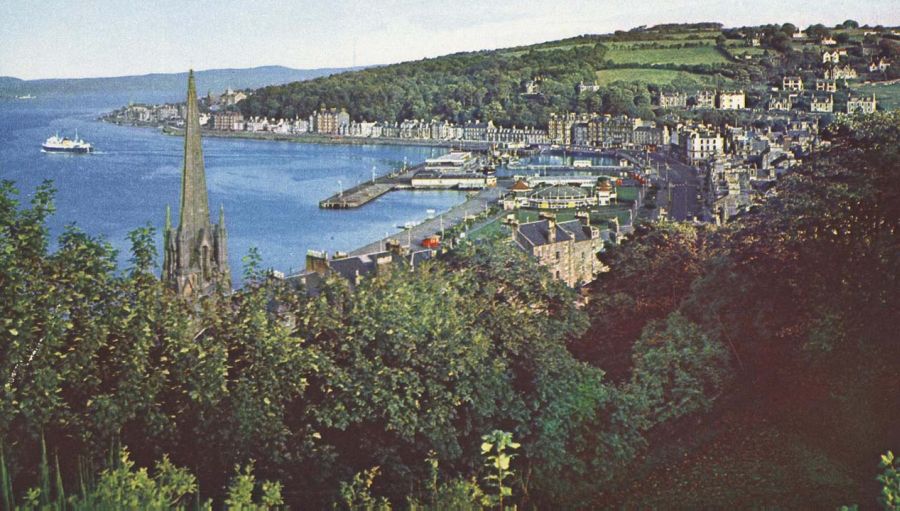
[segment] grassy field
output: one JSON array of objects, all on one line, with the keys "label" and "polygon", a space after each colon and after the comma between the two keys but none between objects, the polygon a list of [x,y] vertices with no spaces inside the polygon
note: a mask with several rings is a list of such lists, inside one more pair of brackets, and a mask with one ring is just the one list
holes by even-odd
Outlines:
[{"label": "grassy field", "polygon": [[[559,50],[569,50],[577,47],[586,46],[594,46],[596,42],[588,42],[584,43],[579,43],[563,44],[555,46],[548,46],[533,48],[534,52],[543,52]],[[528,54],[532,49],[527,50],[518,50],[501,52],[502,55],[514,57]]]},{"label": "grassy field", "polygon": [[611,42],[603,43],[606,47],[612,50],[621,50],[640,49],[654,44],[661,47],[672,47],[687,44],[696,44],[701,43],[711,47],[715,46],[715,39],[687,40],[689,41],[674,39],[676,40],[666,39],[660,40],[633,41],[623,42]]},{"label": "grassy field", "polygon": [[713,39],[718,36],[721,32],[716,30],[706,30],[702,31],[692,30],[684,30],[684,31],[668,33],[663,33],[659,34],[659,39],[665,39],[670,40],[674,39],[681,40],[693,38],[704,38]]},{"label": "grassy field", "polygon": [[875,93],[879,107],[886,109],[896,109],[900,108],[900,83],[896,83],[889,85],[853,85],[854,92],[858,94],[870,94]]},{"label": "grassy field", "polygon": [[[622,68],[620,69],[614,69],[602,70],[597,72],[597,82],[601,85],[607,85],[616,81],[635,82],[642,82],[658,84],[671,84],[677,80],[684,81],[691,80],[697,83],[698,86],[703,85],[715,86],[716,82],[715,76],[705,75],[682,71],[659,69],[629,68]],[[723,85],[729,84],[730,80],[720,78],[719,82]]]},{"label": "grassy field", "polygon": [[727,59],[717,50],[713,47],[704,46],[702,47],[680,48],[627,49],[609,51],[606,58],[616,63],[653,64],[682,64],[687,65],[728,63]]}]

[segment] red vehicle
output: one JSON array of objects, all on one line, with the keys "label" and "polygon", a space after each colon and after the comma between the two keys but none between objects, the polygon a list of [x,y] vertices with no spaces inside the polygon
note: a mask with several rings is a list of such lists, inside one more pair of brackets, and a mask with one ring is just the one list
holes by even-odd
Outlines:
[{"label": "red vehicle", "polygon": [[426,237],[421,243],[421,245],[426,248],[432,249],[436,249],[440,247],[440,236],[436,234]]}]

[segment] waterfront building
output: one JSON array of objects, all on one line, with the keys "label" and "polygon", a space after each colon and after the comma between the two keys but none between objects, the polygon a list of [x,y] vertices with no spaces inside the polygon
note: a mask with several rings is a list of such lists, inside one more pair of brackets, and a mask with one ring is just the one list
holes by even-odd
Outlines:
[{"label": "waterfront building", "polygon": [[239,112],[220,112],[212,116],[213,123],[212,128],[218,131],[244,131],[244,116]]},{"label": "waterfront building", "polygon": [[162,277],[164,282],[182,296],[208,295],[219,289],[230,291],[231,277],[227,254],[227,233],[224,220],[224,209],[220,208],[218,224],[212,224],[210,220],[201,139],[198,104],[193,72],[189,72],[185,124],[185,136],[179,223],[177,229],[172,229],[170,212],[167,208],[164,235],[164,257]]},{"label": "waterfront building", "polygon": [[465,173],[439,172],[423,170],[416,173],[411,180],[411,185],[413,189],[445,189],[476,190],[488,187],[496,186],[497,178],[493,175],[486,175],[482,173],[469,172]]},{"label": "waterfront building", "polygon": [[548,137],[551,144],[568,145],[572,145],[572,129],[575,123],[588,123],[592,116],[585,114],[579,114],[570,112],[570,113],[561,114],[551,113],[548,123]]},{"label": "waterfront building", "polygon": [[639,121],[623,115],[615,117],[608,115],[594,116],[587,125],[588,131],[587,135],[591,145],[598,147],[608,148],[615,147],[622,147],[631,143],[633,139],[633,132]]},{"label": "waterfront building", "polygon": [[440,121],[434,120],[430,126],[430,138],[434,140],[451,140],[455,138],[453,130],[453,125],[447,121]]},{"label": "waterfront building", "polygon": [[426,159],[424,170],[429,171],[447,173],[465,173],[477,170],[478,164],[478,159],[472,152],[458,151],[452,151],[448,153],[437,157]]},{"label": "waterfront building", "polygon": [[[171,104],[164,104],[159,106],[156,110],[156,116],[158,121],[163,122],[171,119],[175,119],[179,118],[179,109],[177,105]],[[205,124],[202,121],[201,119],[201,124]]]},{"label": "waterfront building", "polygon": [[309,123],[311,127],[311,131],[318,134],[341,135],[346,135],[349,128],[350,120],[349,114],[343,109],[339,111],[335,108],[327,109],[323,108],[318,111],[314,112],[310,118]]},{"label": "waterfront building", "polygon": [[495,129],[493,121],[483,122],[478,120],[466,123],[463,127],[463,134],[462,139],[470,141],[482,141],[486,140],[487,131]]},{"label": "waterfront building", "polygon": [[535,258],[543,266],[547,267],[554,277],[572,287],[592,281],[602,269],[602,265],[597,256],[603,245],[598,228],[590,225],[589,214],[579,212],[579,219],[557,223],[554,214],[542,214],[543,218],[538,221],[520,224],[514,221],[510,222],[513,244]]},{"label": "waterfront building", "polygon": [[376,123],[364,121],[359,122],[350,121],[348,135],[356,137],[364,137],[366,138],[374,136],[374,130]]}]

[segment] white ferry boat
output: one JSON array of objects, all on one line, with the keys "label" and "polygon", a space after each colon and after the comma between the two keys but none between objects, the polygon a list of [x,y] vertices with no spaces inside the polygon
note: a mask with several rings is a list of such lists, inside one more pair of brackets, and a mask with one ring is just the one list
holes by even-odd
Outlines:
[{"label": "white ferry boat", "polygon": [[42,145],[42,151],[47,153],[54,152],[77,153],[89,153],[93,151],[92,145],[79,138],[76,131],[75,139],[70,139],[66,137],[61,137],[57,134],[47,139]]}]

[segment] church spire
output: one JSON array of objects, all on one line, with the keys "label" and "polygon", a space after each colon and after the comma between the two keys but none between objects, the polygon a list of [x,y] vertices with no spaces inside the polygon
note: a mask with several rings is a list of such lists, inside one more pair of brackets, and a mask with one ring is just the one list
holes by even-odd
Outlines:
[{"label": "church spire", "polygon": [[201,136],[196,87],[192,69],[188,77],[188,87],[185,118],[184,162],[182,185],[182,198],[180,216],[180,228],[194,230],[205,228],[209,230],[209,214],[204,162],[201,141]]},{"label": "church spire", "polygon": [[171,227],[171,213],[167,207],[166,220],[163,280],[180,294],[186,296],[211,294],[217,287],[230,291],[231,280],[227,257],[227,236],[224,224],[224,210],[220,211],[219,224],[212,224],[210,220],[201,137],[196,87],[192,70],[188,77],[188,89],[185,116],[184,164],[183,168],[179,225],[176,230]]}]

